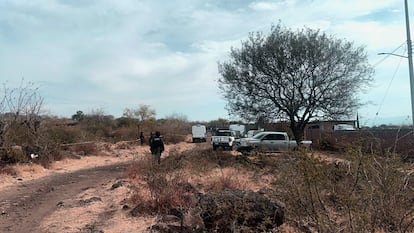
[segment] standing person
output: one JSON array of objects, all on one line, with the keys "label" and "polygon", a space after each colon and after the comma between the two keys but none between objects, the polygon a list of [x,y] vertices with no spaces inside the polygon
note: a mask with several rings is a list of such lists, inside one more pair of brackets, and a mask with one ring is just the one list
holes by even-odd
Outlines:
[{"label": "standing person", "polygon": [[155,135],[154,132],[150,132],[149,143],[151,154],[153,154],[153,151],[152,142]]},{"label": "standing person", "polygon": [[160,164],[160,161],[161,155],[164,150],[164,143],[162,139],[159,131],[156,131],[155,135],[152,139],[150,143],[150,145],[151,151],[154,156],[156,161]]},{"label": "standing person", "polygon": [[140,132],[140,138],[139,136],[140,140],[141,146],[145,143],[145,138],[143,132]]}]

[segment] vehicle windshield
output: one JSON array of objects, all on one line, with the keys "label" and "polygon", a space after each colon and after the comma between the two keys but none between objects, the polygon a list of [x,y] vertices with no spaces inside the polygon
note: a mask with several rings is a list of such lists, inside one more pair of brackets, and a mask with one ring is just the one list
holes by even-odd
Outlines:
[{"label": "vehicle windshield", "polygon": [[259,133],[253,136],[252,138],[255,139],[259,139],[264,138],[262,137],[266,134],[262,132],[260,133]]},{"label": "vehicle windshield", "polygon": [[232,136],[232,135],[231,131],[220,131],[215,134],[218,136]]}]

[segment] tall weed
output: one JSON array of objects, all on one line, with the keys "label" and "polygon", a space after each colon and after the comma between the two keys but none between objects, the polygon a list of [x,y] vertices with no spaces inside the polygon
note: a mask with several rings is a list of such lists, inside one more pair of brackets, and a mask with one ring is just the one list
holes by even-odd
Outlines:
[{"label": "tall weed", "polygon": [[302,153],[294,155],[296,159],[282,168],[280,177],[285,177],[273,184],[283,191],[282,197],[287,207],[288,216],[290,216],[291,224],[303,228],[320,232],[412,232],[414,228],[413,224],[414,218],[414,203],[412,202],[413,190],[411,174],[401,170],[402,165],[398,156],[390,153],[381,156],[364,153],[358,148],[349,148],[345,154],[344,159],[329,163],[315,156]]},{"label": "tall weed", "polygon": [[169,171],[163,164],[160,165],[155,162],[153,158],[149,157],[141,161],[134,163],[128,170],[127,174],[129,178],[132,178],[135,184],[140,187],[136,192],[134,197],[132,199],[136,204],[140,204],[146,206],[145,210],[150,212],[161,213],[166,213],[171,209],[181,209],[186,208],[192,205],[187,194],[188,191],[185,184],[187,183],[186,178],[181,170],[179,169],[173,172]]}]

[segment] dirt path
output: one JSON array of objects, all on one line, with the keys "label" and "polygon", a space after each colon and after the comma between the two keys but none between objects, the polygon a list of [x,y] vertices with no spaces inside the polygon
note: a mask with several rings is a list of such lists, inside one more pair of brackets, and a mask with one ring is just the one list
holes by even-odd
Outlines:
[{"label": "dirt path", "polygon": [[[8,188],[0,192],[1,206],[2,211],[0,219],[0,232],[26,233],[30,228],[30,232],[44,232],[41,228],[41,223],[46,217],[60,208],[66,203],[70,201],[80,193],[92,188],[96,188],[101,185],[104,185],[117,178],[121,178],[129,163],[130,162],[122,163],[87,169],[85,169],[70,173],[59,174],[32,181]],[[82,200],[86,203],[89,200]],[[100,196],[95,199],[99,200]]]},{"label": "dirt path", "polygon": [[[155,222],[153,218],[129,217],[128,208],[124,205],[125,201],[131,194],[131,189],[123,187],[122,182],[128,165],[144,156],[149,156],[147,148],[136,146],[124,149],[114,149],[106,152],[106,156],[100,156],[92,158],[86,157],[79,160],[54,164],[54,169],[46,171],[44,175],[28,174],[13,178],[13,182],[9,182],[5,185],[0,185],[0,232],[25,233],[29,232],[38,233],[58,233],[86,232],[91,233],[106,232],[146,232],[146,228]],[[183,151],[194,147],[196,145],[189,143],[181,143],[176,145],[166,146],[166,157],[170,151]],[[8,181],[4,177],[0,177],[3,181]],[[121,184],[115,188],[113,184]]]}]

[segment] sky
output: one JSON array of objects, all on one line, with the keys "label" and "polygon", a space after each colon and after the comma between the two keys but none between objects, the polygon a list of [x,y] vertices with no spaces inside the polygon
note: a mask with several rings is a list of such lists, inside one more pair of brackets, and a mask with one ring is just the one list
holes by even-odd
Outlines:
[{"label": "sky", "polygon": [[[79,110],[85,113],[100,112],[117,117],[121,116],[126,108],[137,109],[141,105],[148,105],[155,110],[158,118],[176,115],[184,116],[191,121],[207,121],[221,118],[233,120],[226,110],[226,102],[219,90],[217,81],[220,77],[217,63],[228,60],[231,47],[239,48],[250,32],[269,32],[271,25],[279,23],[294,30],[306,27],[320,30],[337,38],[355,42],[355,46],[364,46],[370,63],[375,69],[373,86],[359,96],[364,106],[357,111],[362,125],[373,125],[382,123],[411,124],[411,98],[407,59],[396,56],[377,55],[383,52],[391,52],[401,55],[407,54],[404,6],[404,0],[184,0],[0,0],[0,82],[8,87],[18,87],[22,81],[34,83],[39,89],[39,93],[44,99],[43,107],[48,114],[60,117],[70,117]],[[409,1],[410,20],[414,23],[414,2]]]}]

